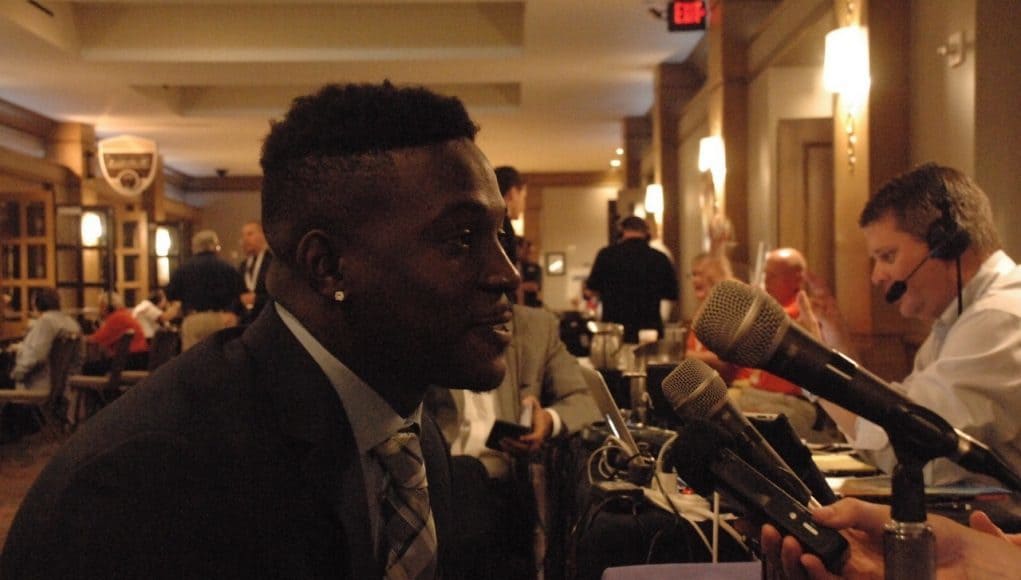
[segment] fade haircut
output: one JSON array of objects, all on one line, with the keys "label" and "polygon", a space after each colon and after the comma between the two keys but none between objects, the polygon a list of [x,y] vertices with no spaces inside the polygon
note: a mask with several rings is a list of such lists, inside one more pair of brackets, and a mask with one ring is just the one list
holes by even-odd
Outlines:
[{"label": "fade haircut", "polygon": [[982,256],[987,256],[1000,248],[1001,244],[995,225],[989,200],[985,193],[967,175],[956,169],[932,163],[926,163],[895,177],[881,187],[877,193],[868,201],[859,218],[859,227],[865,227],[889,215],[893,216],[898,229],[924,242],[928,242],[928,232],[933,223],[942,217],[944,204],[949,203],[951,216],[961,229],[969,233],[971,246]]},{"label": "fade haircut", "polygon": [[422,87],[398,88],[387,81],[380,85],[358,84],[325,86],[317,94],[296,98],[283,121],[271,123],[271,130],[263,145],[261,159],[263,174],[262,199],[262,223],[267,240],[276,257],[293,266],[298,242],[307,231],[320,229],[336,237],[351,236],[374,217],[385,218],[396,184],[393,154],[403,149],[426,146],[459,139],[473,140],[478,130],[459,99],[438,95]]}]

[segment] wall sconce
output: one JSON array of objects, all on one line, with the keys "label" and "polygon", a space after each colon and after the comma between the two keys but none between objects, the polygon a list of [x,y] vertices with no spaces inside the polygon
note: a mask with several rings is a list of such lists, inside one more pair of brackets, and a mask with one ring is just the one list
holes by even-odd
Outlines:
[{"label": "wall sconce", "polygon": [[644,202],[644,210],[656,216],[657,222],[661,222],[664,209],[664,194],[662,185],[657,183],[651,183],[646,186]]},{"label": "wall sconce", "polygon": [[155,252],[158,257],[166,257],[168,256],[172,246],[172,240],[170,232],[168,228],[162,226],[156,227],[155,236]]},{"label": "wall sconce", "polygon": [[699,145],[698,166],[699,171],[704,172],[708,171],[711,175],[715,192],[719,195],[722,195],[725,178],[727,169],[724,142],[722,136],[711,136],[700,139]]},{"label": "wall sconce", "polygon": [[169,283],[170,271],[170,262],[169,255],[172,248],[172,238],[170,230],[164,226],[158,226],[155,231],[154,242],[154,249],[156,256],[156,281],[158,286],[165,286]]},{"label": "wall sconce", "polygon": [[97,212],[86,212],[82,214],[80,226],[81,232],[82,245],[88,247],[94,247],[98,245],[100,240],[104,234],[104,226],[102,218]]},{"label": "wall sconce", "polygon": [[856,115],[866,103],[871,83],[869,63],[869,46],[867,29],[856,25],[850,25],[839,28],[828,33],[825,38],[825,54],[823,72],[823,82],[825,90],[840,95],[846,112],[844,126],[847,144],[848,169],[853,174],[856,162],[856,147],[857,137],[855,129]]}]

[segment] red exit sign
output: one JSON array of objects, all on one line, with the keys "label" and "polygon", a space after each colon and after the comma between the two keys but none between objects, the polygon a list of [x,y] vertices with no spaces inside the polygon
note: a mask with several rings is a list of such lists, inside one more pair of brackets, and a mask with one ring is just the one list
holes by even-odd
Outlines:
[{"label": "red exit sign", "polygon": [[693,31],[706,30],[707,26],[707,12],[704,0],[676,0],[669,2],[667,9],[668,30],[673,31]]}]

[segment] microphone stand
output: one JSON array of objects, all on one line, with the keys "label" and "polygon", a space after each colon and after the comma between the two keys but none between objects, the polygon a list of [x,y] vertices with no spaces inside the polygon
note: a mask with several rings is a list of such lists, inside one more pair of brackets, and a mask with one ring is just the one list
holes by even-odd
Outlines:
[{"label": "microphone stand", "polygon": [[884,527],[883,541],[885,576],[886,580],[936,580],[936,569],[935,538],[931,527],[926,521],[925,490],[923,470],[926,461],[905,450],[905,446],[892,441],[898,460],[892,478],[892,491],[891,520]]}]

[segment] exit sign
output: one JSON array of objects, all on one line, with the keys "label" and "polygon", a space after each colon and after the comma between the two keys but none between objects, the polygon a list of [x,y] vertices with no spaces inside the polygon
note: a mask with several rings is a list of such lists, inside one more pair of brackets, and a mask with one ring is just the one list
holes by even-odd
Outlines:
[{"label": "exit sign", "polygon": [[669,2],[667,9],[668,31],[693,31],[706,30],[707,26],[707,13],[704,0],[677,0]]}]

